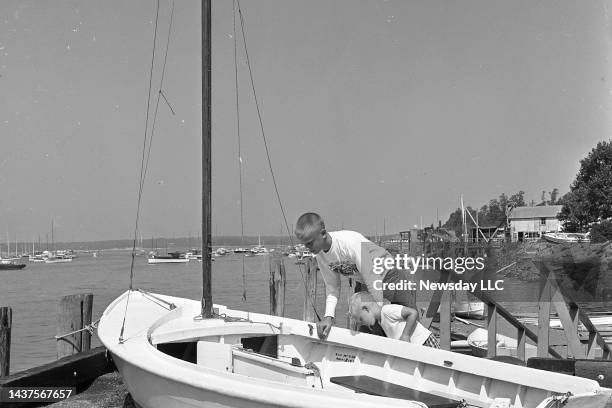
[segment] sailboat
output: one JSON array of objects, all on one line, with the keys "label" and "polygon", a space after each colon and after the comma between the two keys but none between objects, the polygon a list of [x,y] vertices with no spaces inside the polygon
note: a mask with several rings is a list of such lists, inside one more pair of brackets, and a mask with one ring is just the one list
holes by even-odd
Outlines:
[{"label": "sailboat", "polygon": [[211,282],[211,178],[210,121],[211,83],[210,56],[211,0],[202,0],[203,81],[203,146],[202,299],[198,301],[131,289],[122,294],[105,309],[98,326],[98,336],[109,352],[136,404],[144,408],[221,407],[341,407],[360,408],[371,407],[448,408],[465,404],[481,407],[510,405],[515,408],[543,408],[559,404],[567,408],[603,406],[610,401],[612,390],[600,387],[596,381],[487,360],[334,327],[325,341],[317,337],[315,323],[233,309],[212,303]]},{"label": "sailboat", "polygon": [[72,262],[73,257],[65,251],[56,251],[54,245],[54,224],[52,219],[51,227],[52,237],[52,251],[49,256],[43,261],[48,264],[63,263]]}]

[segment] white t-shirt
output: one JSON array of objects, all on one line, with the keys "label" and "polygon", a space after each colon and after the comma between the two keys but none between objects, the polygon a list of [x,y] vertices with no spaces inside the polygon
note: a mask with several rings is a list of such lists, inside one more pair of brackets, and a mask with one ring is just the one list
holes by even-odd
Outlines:
[{"label": "white t-shirt", "polygon": [[[389,304],[383,306],[381,310],[381,320],[380,324],[388,338],[399,339],[403,332],[407,322],[402,318],[401,313],[403,306],[395,304]],[[417,321],[413,333],[410,338],[409,343],[422,345],[432,333]]]},{"label": "white t-shirt", "polygon": [[377,291],[373,289],[374,280],[383,280],[385,273],[377,274],[373,272],[373,258],[378,257],[391,257],[387,251],[369,240],[359,233],[354,231],[343,230],[328,232],[332,239],[331,248],[326,252],[321,250],[316,257],[326,288],[326,303],[325,316],[335,316],[335,310],[340,291],[341,284],[340,279],[341,275],[351,278],[365,285],[376,301],[382,302],[383,298],[382,291]]}]

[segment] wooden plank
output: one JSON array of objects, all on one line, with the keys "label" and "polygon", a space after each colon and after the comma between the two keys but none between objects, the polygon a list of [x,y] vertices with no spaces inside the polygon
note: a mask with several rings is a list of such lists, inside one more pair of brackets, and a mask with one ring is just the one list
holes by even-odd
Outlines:
[{"label": "wooden plank", "polygon": [[585,351],[582,346],[577,331],[577,321],[575,320],[576,312],[574,318],[568,307],[563,296],[554,282],[551,283],[552,297],[552,302],[557,312],[567,338],[568,346],[573,358],[585,358],[586,356]]},{"label": "wooden plank", "polygon": [[12,327],[12,309],[9,307],[0,307],[0,377],[8,376],[10,371],[11,325]]},{"label": "wooden plank", "polygon": [[89,350],[91,342],[91,333],[86,330],[68,335],[66,334],[81,330],[92,322],[93,293],[86,293],[66,296],[60,299],[58,309],[57,336],[64,336],[58,339],[57,344],[57,359],[70,355]]},{"label": "wooden plank", "polygon": [[[496,304],[497,313],[502,317],[509,323],[517,328],[524,328],[526,336],[533,341],[536,342],[538,341],[538,337],[535,332],[524,325],[510,312],[501,305]],[[479,291],[475,291],[473,294],[486,304],[493,303],[497,303],[485,292]],[[552,356],[558,358],[562,358],[562,356],[555,350],[552,347],[548,347],[548,353]]]},{"label": "wooden plank", "polygon": [[0,388],[17,387],[77,387],[77,392],[80,386],[85,386],[90,382],[101,375],[114,371],[115,367],[110,358],[106,358],[106,350],[103,346],[85,352],[68,356],[51,363],[9,375],[10,376],[0,378]]},{"label": "wooden plank", "polygon": [[517,331],[517,356],[520,360],[525,361],[526,359],[525,351],[526,345],[526,337],[525,328],[518,328]]},{"label": "wooden plank", "polygon": [[[304,276],[305,284],[303,308],[303,321],[314,322],[316,321],[316,316],[314,306],[314,302],[316,302],[317,290],[317,264],[315,258],[310,258],[306,263]],[[301,269],[301,264],[297,266]]]},{"label": "wooden plank", "polygon": [[430,408],[455,408],[462,404],[459,400],[454,400],[421,391],[416,390],[364,375],[358,375],[356,376],[349,376],[331,377],[330,382],[356,391],[357,392],[397,399],[416,401],[420,401]]},{"label": "wooden plank", "polygon": [[547,274],[540,274],[540,291],[538,318],[538,330],[537,353],[537,357],[548,357],[549,340],[551,300],[551,285]]},{"label": "wooden plank", "polygon": [[451,296],[449,291],[444,291],[441,298],[440,309],[440,322],[439,326],[440,332],[440,347],[444,350],[450,351],[451,347]]},{"label": "wooden plank", "polygon": [[488,334],[487,343],[487,357],[496,357],[497,333],[497,308],[495,303],[487,303],[487,313],[486,322]]},{"label": "wooden plank", "polygon": [[270,314],[272,315],[284,317],[285,295],[286,284],[285,273],[285,268],[281,257],[275,256],[270,256],[270,279],[269,283],[270,295]]},{"label": "wooden plank", "polygon": [[[567,296],[561,291],[563,298],[569,307],[578,311],[578,319],[585,327],[589,333],[594,333],[595,342],[602,348],[603,358],[606,359],[610,357],[612,349],[608,343],[606,342],[598,329],[591,321],[587,313],[578,307],[574,300]],[[554,273],[550,271],[544,262],[539,262],[538,267],[541,273],[541,277],[545,275],[550,279],[555,279]],[[589,353],[586,355],[594,355],[595,350],[592,349],[592,346],[589,346]],[[590,334],[589,342],[593,341]]]}]

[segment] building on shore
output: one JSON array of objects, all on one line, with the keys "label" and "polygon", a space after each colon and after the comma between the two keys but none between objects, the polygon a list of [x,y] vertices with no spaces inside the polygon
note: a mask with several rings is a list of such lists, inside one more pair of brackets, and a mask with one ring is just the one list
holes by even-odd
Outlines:
[{"label": "building on shore", "polygon": [[522,207],[514,207],[508,216],[508,221],[512,242],[521,242],[526,240],[537,239],[541,238],[543,233],[550,232],[559,232],[562,228],[562,222],[556,218],[561,211],[562,205],[550,205],[548,206]]}]

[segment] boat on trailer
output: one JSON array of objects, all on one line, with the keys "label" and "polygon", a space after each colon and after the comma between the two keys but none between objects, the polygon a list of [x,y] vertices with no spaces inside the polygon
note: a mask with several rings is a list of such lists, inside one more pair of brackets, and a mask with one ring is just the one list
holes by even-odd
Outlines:
[{"label": "boat on trailer", "polygon": [[[505,399],[515,408],[545,408],[557,400],[565,402],[564,407],[603,407],[611,403],[612,390],[602,387],[594,380],[533,369],[422,346],[387,338],[334,327],[325,341],[317,337],[315,323],[230,309],[219,305],[214,306],[215,318],[199,320],[200,301],[129,290],[115,300],[102,314],[97,334],[110,353],[134,400],[139,406],[151,408],[184,407],[352,407],[423,407],[448,408],[464,404],[485,408]],[[126,329],[120,342],[121,324],[129,297]]]}]

